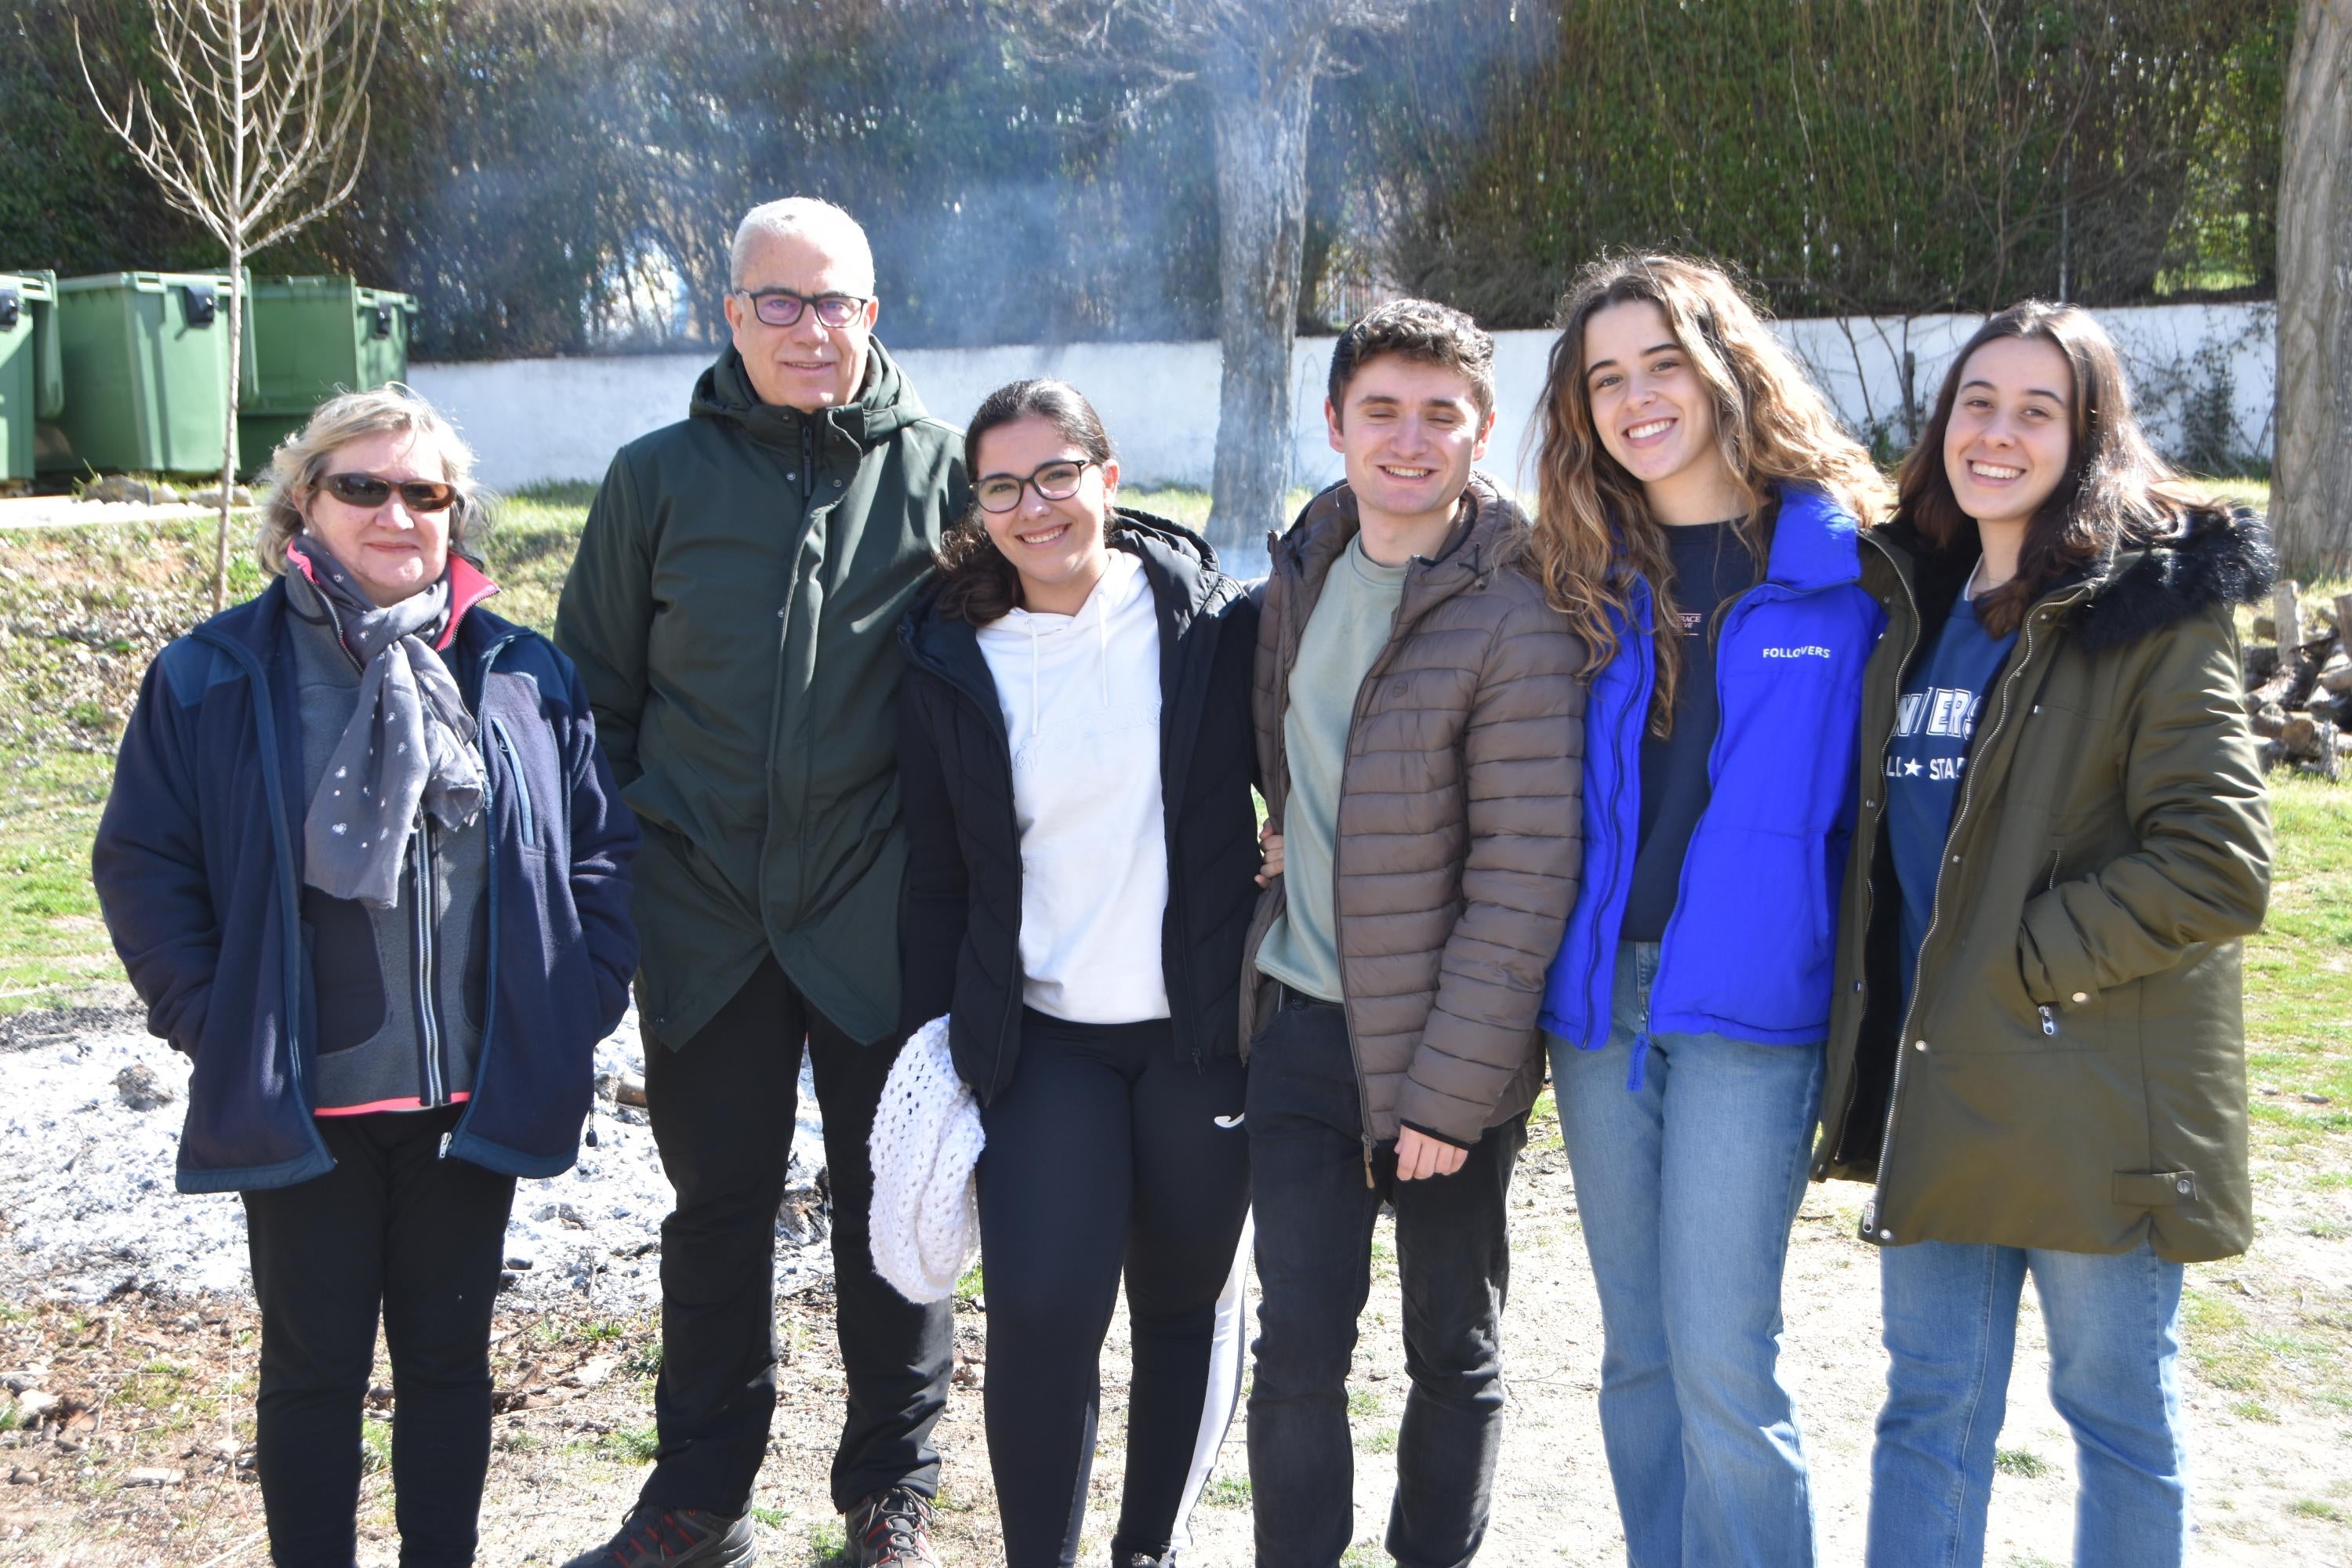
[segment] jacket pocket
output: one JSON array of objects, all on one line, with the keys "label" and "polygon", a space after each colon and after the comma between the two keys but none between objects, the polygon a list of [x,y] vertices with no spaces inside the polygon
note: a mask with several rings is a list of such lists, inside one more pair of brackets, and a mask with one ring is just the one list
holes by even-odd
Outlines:
[{"label": "jacket pocket", "polygon": [[2198,1203],[2200,1194],[2196,1173],[2189,1171],[2164,1171],[2160,1172],[2117,1172],[2113,1174],[2111,1196],[2116,1205],[2136,1208],[2177,1206]]},{"label": "jacket pocket", "polygon": [[383,966],[374,927],[366,907],[353,900],[336,899],[308,887],[303,889],[301,931],[310,995],[308,1039],[315,1054],[325,1055],[352,1048],[373,1037],[383,1026],[388,1008]]},{"label": "jacket pocket", "polygon": [[537,833],[537,817],[528,773],[523,764],[520,752],[503,720],[494,717],[488,721],[494,742],[501,752],[517,816],[520,842],[526,848],[541,848]]}]

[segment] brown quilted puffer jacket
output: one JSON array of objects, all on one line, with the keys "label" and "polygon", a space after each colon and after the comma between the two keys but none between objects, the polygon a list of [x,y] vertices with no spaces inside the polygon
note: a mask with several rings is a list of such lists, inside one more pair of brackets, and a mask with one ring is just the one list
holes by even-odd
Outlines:
[{"label": "brown quilted puffer jacket", "polygon": [[[1395,1140],[1402,1123],[1465,1146],[1533,1104],[1542,1080],[1537,1008],[1579,886],[1584,685],[1581,643],[1521,569],[1528,527],[1516,505],[1482,475],[1473,475],[1464,513],[1436,560],[1415,558],[1406,576],[1392,636],[1364,679],[1348,743],[1335,844],[1335,936],[1370,1143]],[[1318,495],[1271,548],[1255,660],[1253,701],[1261,773],[1272,820],[1280,822],[1289,786],[1284,737],[1289,672],[1329,569],[1360,529],[1353,496],[1342,483]],[[1246,941],[1240,1037],[1247,1042],[1275,1005],[1276,984],[1255,971],[1255,952],[1286,900],[1279,878],[1262,894]]]}]

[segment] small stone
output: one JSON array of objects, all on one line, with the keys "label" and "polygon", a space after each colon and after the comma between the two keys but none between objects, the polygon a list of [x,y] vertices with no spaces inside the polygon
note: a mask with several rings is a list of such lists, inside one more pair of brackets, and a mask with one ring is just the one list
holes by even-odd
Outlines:
[{"label": "small stone", "polygon": [[178,1468],[152,1467],[131,1468],[123,1475],[123,1484],[130,1487],[167,1487],[180,1485],[184,1480],[184,1472]]},{"label": "small stone", "polygon": [[620,1078],[615,1095],[616,1102],[624,1106],[642,1108],[648,1104],[644,1079],[637,1074],[625,1073]]},{"label": "small stone", "polygon": [[610,1356],[600,1356],[590,1359],[563,1378],[562,1383],[577,1389],[593,1389],[600,1386],[608,1380],[617,1366],[617,1358]]},{"label": "small stone", "polygon": [[42,1479],[42,1472],[37,1468],[21,1466],[12,1466],[8,1479],[12,1484],[24,1485],[38,1484]]},{"label": "small stone", "polygon": [[16,1399],[16,1410],[18,1420],[25,1425],[36,1424],[59,1406],[59,1396],[44,1390],[34,1388],[22,1392]]},{"label": "small stone", "polygon": [[122,1104],[135,1110],[153,1110],[170,1102],[175,1098],[173,1092],[163,1085],[152,1068],[141,1062],[123,1068],[113,1080]]},{"label": "small stone", "polygon": [[83,489],[80,498],[84,502],[148,504],[152,500],[151,488],[144,482],[125,476],[117,475],[104,477]]}]

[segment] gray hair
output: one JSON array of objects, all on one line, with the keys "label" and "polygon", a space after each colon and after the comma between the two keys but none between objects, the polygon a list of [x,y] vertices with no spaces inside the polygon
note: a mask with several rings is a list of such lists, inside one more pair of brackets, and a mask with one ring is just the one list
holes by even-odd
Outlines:
[{"label": "gray hair", "polygon": [[256,557],[266,575],[277,576],[286,570],[288,544],[307,526],[302,510],[326,477],[327,464],[338,449],[373,436],[399,432],[431,440],[438,449],[446,479],[458,494],[449,512],[449,549],[474,559],[490,526],[490,495],[472,482],[475,456],[449,422],[432,405],[403,383],[393,383],[371,391],[339,394],[319,406],[299,431],[286,439],[273,454],[266,481],[268,488],[254,543]]},{"label": "gray hair", "polygon": [[734,233],[730,254],[730,287],[740,288],[744,281],[744,269],[751,249],[761,238],[806,237],[823,243],[861,279],[855,291],[871,295],[876,282],[871,245],[862,226],[843,208],[819,198],[797,196],[772,201],[755,207],[743,216]]}]

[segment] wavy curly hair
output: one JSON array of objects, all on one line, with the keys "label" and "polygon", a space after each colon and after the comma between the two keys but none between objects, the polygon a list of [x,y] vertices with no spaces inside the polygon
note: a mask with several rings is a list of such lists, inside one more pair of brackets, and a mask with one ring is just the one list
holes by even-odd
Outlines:
[{"label": "wavy curly hair", "polygon": [[[1585,326],[1603,309],[1629,302],[1654,303],[1712,397],[1717,447],[1748,500],[1738,533],[1759,564],[1769,559],[1770,485],[1793,481],[1829,492],[1868,527],[1885,514],[1890,487],[1866,453],[1846,432],[1796,357],[1769,331],[1763,312],[1719,267],[1673,254],[1648,253],[1598,258],[1578,273],[1558,308],[1541,406],[1538,503],[1531,544],[1532,569],[1552,605],[1570,618],[1586,647],[1588,676],[1606,665],[1618,650],[1619,626],[1632,626],[1633,581],[1644,579],[1656,602],[1658,625],[1672,624],[1675,588],[1664,531],[1647,504],[1643,484],[1606,452],[1593,422],[1585,371]],[[1679,637],[1657,637],[1652,731],[1667,734],[1682,670]]]}]

